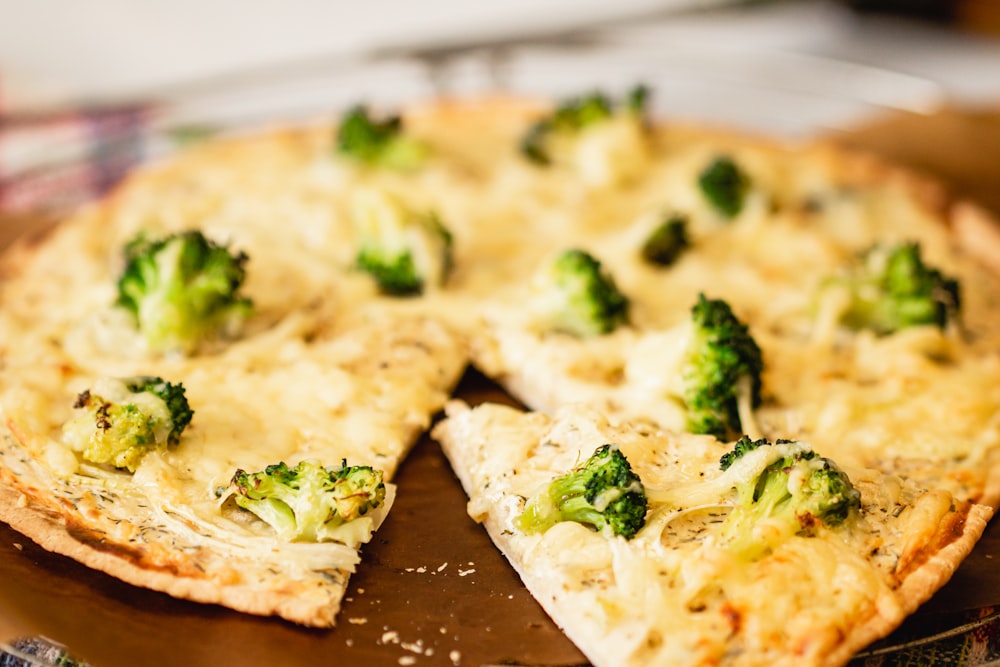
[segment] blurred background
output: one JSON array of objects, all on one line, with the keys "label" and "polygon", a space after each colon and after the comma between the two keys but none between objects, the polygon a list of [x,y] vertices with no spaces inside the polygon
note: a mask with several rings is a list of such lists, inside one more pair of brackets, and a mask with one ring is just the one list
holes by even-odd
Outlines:
[{"label": "blurred background", "polygon": [[[874,144],[920,163],[922,150],[937,150],[926,129],[945,134],[946,143],[972,142],[973,153],[944,168],[982,173],[971,161],[1000,161],[1000,131],[993,121],[1000,110],[1000,0],[743,0],[506,0],[502,2],[367,0],[360,2],[309,0],[175,0],[171,2],[0,0],[0,214],[59,212],[106,191],[134,164],[163,154],[204,135],[266,124],[330,117],[359,100],[388,107],[441,94],[464,95],[500,90],[559,97],[597,88],[619,90],[643,81],[655,90],[655,114],[793,137],[833,134]],[[980,200],[1000,195],[991,182],[968,186]],[[893,142],[883,141],[886,118],[894,121]],[[969,122],[978,134],[967,138]]]}]

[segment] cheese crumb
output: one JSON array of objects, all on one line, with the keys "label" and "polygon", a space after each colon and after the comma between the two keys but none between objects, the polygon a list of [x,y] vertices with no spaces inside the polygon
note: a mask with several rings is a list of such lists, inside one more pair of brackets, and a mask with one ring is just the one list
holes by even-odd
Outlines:
[{"label": "cheese crumb", "polygon": [[449,653],[449,657],[453,665],[459,665],[461,658],[461,652],[457,650],[453,650]]},{"label": "cheese crumb", "polygon": [[443,564],[438,567],[436,571],[438,572],[442,572],[448,565],[448,562],[444,562]]},{"label": "cheese crumb", "polygon": [[462,577],[466,576],[469,574],[475,573],[477,571],[474,569],[469,569],[467,570],[459,570],[458,574]]},{"label": "cheese crumb", "polygon": [[382,635],[380,640],[382,644],[397,643],[399,642],[399,636],[398,632],[394,631],[385,631]]},{"label": "cheese crumb", "polygon": [[416,661],[416,658],[412,656],[403,656],[398,659],[398,664],[405,666],[415,665]]},{"label": "cheese crumb", "polygon": [[419,640],[414,643],[410,643],[404,642],[400,644],[403,649],[414,653],[421,654],[424,652],[422,642],[423,641]]},{"label": "cheese crumb", "polygon": [[348,622],[352,624],[359,625],[363,625],[367,623],[369,619],[362,617],[351,617],[353,618],[348,618]]}]

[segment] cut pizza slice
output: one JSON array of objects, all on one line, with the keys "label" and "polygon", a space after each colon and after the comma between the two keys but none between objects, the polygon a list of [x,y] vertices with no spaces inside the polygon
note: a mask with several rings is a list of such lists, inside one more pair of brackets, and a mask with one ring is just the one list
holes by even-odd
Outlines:
[{"label": "cut pizza slice", "polygon": [[[466,365],[464,340],[441,321],[380,301],[373,280],[303,239],[326,237],[335,222],[264,191],[251,209],[241,208],[256,195],[233,190],[234,182],[278,182],[277,189],[302,179],[313,156],[296,142],[263,138],[187,156],[146,174],[112,198],[72,217],[37,244],[23,244],[6,255],[0,322],[0,519],[45,547],[126,581],[181,597],[319,627],[332,626],[360,549],[387,514],[394,495],[391,481],[400,462],[446,400]],[[299,224],[279,235],[272,222],[290,214]]]},{"label": "cut pizza slice", "polygon": [[959,501],[946,491],[926,488],[903,473],[893,474],[840,464],[802,441],[746,439],[727,445],[710,436],[668,432],[645,420],[610,423],[599,411],[581,406],[565,407],[552,416],[489,403],[470,408],[454,401],[434,432],[469,496],[468,514],[483,525],[539,603],[596,665],[841,665],[866,644],[890,632],[949,578],[980,535],[991,513],[990,507]]},{"label": "cut pizza slice", "polygon": [[[308,344],[289,342],[259,350],[250,364],[226,355],[208,361],[167,364],[152,371],[181,381],[194,415],[175,443],[157,441],[159,401],[120,395],[126,383],[117,378],[93,378],[60,359],[50,359],[58,368],[5,369],[4,430],[0,455],[0,518],[46,548],[132,583],[183,598],[223,605],[253,614],[278,615],[302,625],[333,626],[350,574],[359,562],[359,551],[390,509],[394,490],[391,482],[396,466],[442,404],[464,367],[456,336],[432,321],[397,318],[355,328],[327,341]],[[106,456],[100,444],[142,442],[139,455]]]}]

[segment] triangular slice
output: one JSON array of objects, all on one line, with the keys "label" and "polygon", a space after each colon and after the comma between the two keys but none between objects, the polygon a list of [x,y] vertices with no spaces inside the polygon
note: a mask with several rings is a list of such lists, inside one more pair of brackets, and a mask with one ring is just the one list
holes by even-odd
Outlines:
[{"label": "triangular slice", "polygon": [[[446,400],[466,365],[464,340],[438,320],[405,312],[377,296],[368,277],[355,272],[309,240],[337,234],[322,197],[297,207],[279,194],[305,187],[315,155],[292,138],[278,136],[210,148],[141,174],[114,197],[68,220],[40,242],[22,244],[5,257],[0,316],[0,519],[45,547],[131,583],[186,598],[315,626],[332,626],[359,552],[393,501],[391,481],[398,464]],[[364,503],[350,485],[361,480]],[[280,222],[289,215],[298,222],[291,227]]]},{"label": "triangular slice", "polygon": [[[483,524],[539,603],[597,666],[702,664],[839,665],[847,662],[855,651],[889,632],[948,579],[981,534],[992,511],[988,507],[960,502],[944,490],[928,490],[901,474],[835,465],[803,443],[743,441],[740,453],[724,456],[735,448],[711,437],[669,432],[643,421],[612,423],[593,409],[570,405],[552,416],[491,404],[471,408],[458,401],[448,405],[448,417],[433,430],[470,497],[469,514]],[[548,496],[553,480],[580,470],[606,445],[622,454],[644,487],[648,509],[637,533],[629,497],[640,488],[630,476],[617,476],[618,491],[609,491],[609,477],[563,482]],[[813,470],[828,476],[823,505],[794,499],[813,489]],[[756,483],[768,471],[782,477],[779,484]],[[569,499],[567,503],[553,520],[553,507]]]}]

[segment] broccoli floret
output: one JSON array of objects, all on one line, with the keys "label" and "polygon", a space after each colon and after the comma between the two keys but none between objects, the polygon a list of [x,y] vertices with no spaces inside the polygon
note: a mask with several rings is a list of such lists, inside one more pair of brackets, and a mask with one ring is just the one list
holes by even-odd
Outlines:
[{"label": "broccoli floret", "polygon": [[647,503],[645,489],[640,479],[633,471],[627,459],[615,445],[606,444],[597,448],[591,457],[580,466],[568,473],[555,479],[527,501],[523,513],[516,518],[516,527],[527,533],[543,533],[558,522],[571,521],[587,525],[598,531],[608,528],[612,534],[630,539],[644,526]]},{"label": "broccoli floret", "polygon": [[250,473],[240,469],[235,472],[224,498],[232,497],[239,507],[249,511],[271,526],[282,539],[303,541],[342,540],[347,533],[338,530],[351,522],[364,517],[384,503],[386,493],[382,472],[369,466],[348,466],[345,459],[339,468],[326,468],[314,461],[303,461],[292,467],[283,462],[268,466],[262,471]]},{"label": "broccoli floret", "polygon": [[338,127],[336,140],[337,150],[340,154],[369,166],[383,167],[400,171],[409,171],[418,168],[426,158],[428,150],[423,143],[405,134],[400,117],[395,115],[387,117],[380,121],[372,118],[365,106],[357,105],[349,110],[342,118]]},{"label": "broccoli floret", "polygon": [[603,271],[601,263],[592,255],[580,249],[569,249],[559,254],[550,264],[546,265],[536,278],[533,308],[542,325],[548,329],[583,338],[609,333],[628,321],[629,300],[617,287],[611,275]]},{"label": "broccoli floret", "polygon": [[154,351],[192,353],[204,342],[213,338],[235,336],[252,309],[252,301],[237,294],[245,278],[246,253],[234,253],[206,238],[200,231],[191,230],[152,241],[141,233],[125,247],[125,268],[118,282],[118,304],[130,314],[149,347]]},{"label": "broccoli floret", "polygon": [[680,403],[686,415],[686,430],[693,433],[713,435],[721,440],[746,431],[751,424],[751,410],[760,405],[763,367],[762,353],[745,324],[738,319],[727,302],[720,299],[708,299],[701,293],[691,311],[691,319],[672,331],[682,343],[673,347],[674,359],[670,365],[670,374],[677,379],[671,385],[672,398]]},{"label": "broccoli floret", "polygon": [[[734,445],[733,449],[723,455],[720,459],[720,469],[724,471],[728,470],[732,464],[749,452],[766,445],[771,444],[765,439],[752,440],[749,436],[742,436]],[[778,443],[787,442],[779,440]]]},{"label": "broccoli floret", "polygon": [[870,329],[881,335],[889,334],[904,328],[921,325],[934,325],[943,328],[958,316],[960,309],[960,291],[958,282],[924,263],[921,257],[920,244],[913,242],[890,246],[878,245],[867,250],[845,278],[832,281],[836,285],[846,287],[850,296],[848,303],[840,318],[842,323],[852,329]]},{"label": "broccoli floret", "polygon": [[84,459],[99,464],[107,464],[134,472],[142,458],[153,449],[177,445],[184,430],[193,417],[182,383],[174,384],[152,375],[129,378],[100,380],[92,388],[79,393],[73,407],[79,412],[64,425],[64,435],[71,449],[80,452]]},{"label": "broccoli floret", "polygon": [[743,207],[745,197],[750,184],[749,178],[740,168],[730,156],[718,156],[699,174],[698,183],[701,192],[710,205],[720,214],[727,218],[732,218],[738,215]]},{"label": "broccoli floret", "polygon": [[641,256],[648,263],[664,267],[672,265],[684,251],[690,247],[690,241],[688,235],[688,221],[684,216],[672,215],[666,219],[654,229],[646,239],[641,248]]},{"label": "broccoli floret", "polygon": [[[549,165],[553,162],[550,143],[554,136],[574,136],[585,128],[613,117],[616,113],[615,106],[609,97],[599,91],[584,96],[568,100],[559,106],[549,115],[539,120],[529,127],[520,144],[520,152],[532,162],[541,165]],[[649,97],[649,88],[640,85],[631,90],[622,106],[624,113],[640,116],[644,113]]]},{"label": "broccoli floret", "polygon": [[355,200],[354,223],[358,239],[357,243],[356,266],[373,277],[383,293],[399,296],[414,295],[443,285],[453,265],[453,237],[435,213],[431,211],[414,211],[387,193],[373,190],[359,193]]},{"label": "broccoli floret", "polygon": [[772,461],[757,475],[750,475],[736,485],[737,499],[722,527],[722,538],[735,553],[750,560],[757,560],[791,535],[814,536],[821,525],[832,527],[842,524],[853,510],[860,509],[860,494],[845,473],[830,459],[820,457],[802,443],[780,439],[773,445],[766,440],[752,441],[745,436],[720,461],[720,467],[725,470],[746,460],[747,453],[763,448],[775,448],[770,452]]}]

